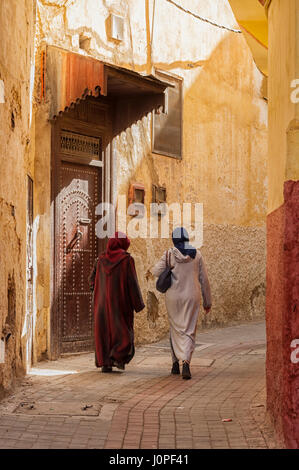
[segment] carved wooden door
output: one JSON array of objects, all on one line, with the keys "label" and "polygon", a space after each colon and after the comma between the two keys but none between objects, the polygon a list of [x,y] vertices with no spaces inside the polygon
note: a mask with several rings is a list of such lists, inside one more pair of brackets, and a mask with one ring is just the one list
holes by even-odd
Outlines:
[{"label": "carved wooden door", "polygon": [[52,236],[51,251],[53,255],[51,274],[51,304],[49,357],[54,360],[61,354],[94,350],[94,325],[92,299],[92,293],[89,289],[88,278],[98,255],[105,249],[106,241],[96,237],[95,229],[96,223],[96,206],[101,202],[110,200],[111,181],[110,176],[112,128],[112,105],[110,100],[103,97],[97,99],[88,95],[85,99],[68,109],[52,121],[51,162],[51,190],[52,202],[51,206]]},{"label": "carved wooden door", "polygon": [[58,264],[56,273],[57,279],[58,292],[59,346],[60,353],[87,351],[92,350],[94,346],[93,325],[92,294],[89,289],[88,277],[92,269],[98,253],[97,239],[95,232],[95,209],[101,193],[101,168],[66,162],[62,161],[59,170],[59,191],[57,203],[58,211],[56,233],[58,256]]}]

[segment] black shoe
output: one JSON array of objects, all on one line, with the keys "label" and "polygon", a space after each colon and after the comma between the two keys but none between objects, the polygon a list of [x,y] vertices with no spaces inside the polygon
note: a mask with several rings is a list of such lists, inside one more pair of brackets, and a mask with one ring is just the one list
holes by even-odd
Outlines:
[{"label": "black shoe", "polygon": [[182,377],[182,378],[186,380],[191,379],[191,374],[190,370],[189,365],[187,362],[183,362]]},{"label": "black shoe", "polygon": [[173,363],[171,371],[171,374],[175,374],[176,375],[180,374],[179,362],[177,361],[173,362]]},{"label": "black shoe", "polygon": [[102,366],[102,371],[103,373],[107,373],[112,372],[112,367],[108,366]]}]

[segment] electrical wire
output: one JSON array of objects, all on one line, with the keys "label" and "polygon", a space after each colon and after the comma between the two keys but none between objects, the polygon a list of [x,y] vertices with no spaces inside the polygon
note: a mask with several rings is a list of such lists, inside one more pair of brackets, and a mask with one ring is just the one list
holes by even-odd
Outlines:
[{"label": "electrical wire", "polygon": [[230,28],[226,26],[218,24],[206,18],[204,18],[183,7],[172,0],[165,0],[170,3],[179,9],[186,13],[191,15],[196,18],[213,26],[218,28],[227,30],[231,32],[238,33],[242,33],[242,31],[237,29]]}]

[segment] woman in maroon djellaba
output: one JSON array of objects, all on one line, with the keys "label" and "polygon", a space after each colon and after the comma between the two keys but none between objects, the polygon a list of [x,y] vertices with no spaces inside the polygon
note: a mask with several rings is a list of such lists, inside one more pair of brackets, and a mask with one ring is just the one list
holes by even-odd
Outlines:
[{"label": "woman in maroon djellaba", "polygon": [[136,273],[134,259],[127,251],[131,242],[123,232],[116,232],[114,237],[109,239],[106,252],[98,258],[89,279],[91,288],[94,292],[95,345],[95,361],[97,367],[102,367],[102,372],[111,372],[114,366],[123,370],[126,364],[130,362],[134,355],[134,311],[139,312],[145,307],[140,290]]}]

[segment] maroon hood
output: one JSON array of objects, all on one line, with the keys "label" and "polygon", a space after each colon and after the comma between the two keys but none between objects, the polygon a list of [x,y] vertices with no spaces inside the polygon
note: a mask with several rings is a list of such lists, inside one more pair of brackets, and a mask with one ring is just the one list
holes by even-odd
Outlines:
[{"label": "maroon hood", "polygon": [[107,246],[106,253],[101,257],[101,261],[103,266],[105,270],[108,274],[122,261],[130,255],[126,251],[130,245],[130,241],[126,235],[122,232],[116,232],[114,237],[110,238]]}]

